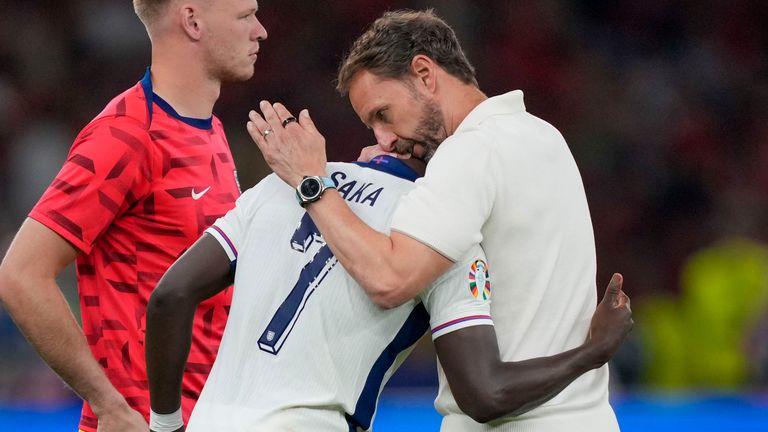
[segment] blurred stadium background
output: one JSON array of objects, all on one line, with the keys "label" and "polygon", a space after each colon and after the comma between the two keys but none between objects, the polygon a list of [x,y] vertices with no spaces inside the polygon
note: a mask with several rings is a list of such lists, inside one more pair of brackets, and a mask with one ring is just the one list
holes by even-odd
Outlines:
[{"label": "blurred stadium background", "polygon": [[[295,111],[307,107],[327,139],[329,160],[351,160],[374,139],[331,85],[340,56],[366,25],[387,9],[433,7],[456,29],[485,93],[492,95],[519,88],[525,92],[527,109],[557,126],[565,136],[580,167],[591,206],[598,251],[598,286],[604,286],[613,271],[623,272],[635,312],[636,330],[612,363],[612,396],[623,430],[768,431],[768,85],[768,3],[763,0],[697,1],[652,0],[428,1],[377,0],[308,2],[296,0],[260,1],[260,17],[269,32],[250,82],[225,86],[215,111],[225,124],[244,189],[269,173],[257,150],[245,134],[246,113],[262,99],[284,102]],[[128,0],[33,1],[1,1],[0,30],[0,225],[0,253],[5,251],[17,227],[57,172],[75,135],[112,97],[140,79],[149,61],[149,42]],[[75,430],[79,401],[32,351],[4,310],[0,309],[0,431]],[[436,380],[432,347],[423,341],[389,386],[375,425],[378,431],[437,431],[439,418],[431,405]],[[73,271],[61,278],[72,307],[78,310]]]}]

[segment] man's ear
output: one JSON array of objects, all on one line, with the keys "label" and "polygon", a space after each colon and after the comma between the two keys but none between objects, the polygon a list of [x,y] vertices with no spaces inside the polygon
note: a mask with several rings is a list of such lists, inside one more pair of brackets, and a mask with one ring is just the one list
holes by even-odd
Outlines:
[{"label": "man's ear", "polygon": [[198,5],[188,4],[183,4],[178,10],[183,28],[188,37],[195,41],[200,40],[202,32],[202,26],[199,14],[200,11]]},{"label": "man's ear", "polygon": [[418,54],[411,60],[411,70],[417,79],[417,85],[424,86],[429,93],[434,93],[437,85],[436,81],[437,75],[437,64],[432,59],[427,56],[422,54]]}]

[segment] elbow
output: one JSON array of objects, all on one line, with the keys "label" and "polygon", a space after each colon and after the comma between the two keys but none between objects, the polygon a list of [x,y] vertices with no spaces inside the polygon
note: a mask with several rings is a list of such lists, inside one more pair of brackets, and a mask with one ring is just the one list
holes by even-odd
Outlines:
[{"label": "elbow", "polygon": [[490,384],[466,394],[467,397],[456,400],[459,407],[463,412],[475,421],[483,424],[502,417],[510,415],[518,415],[523,406],[522,401],[511,399],[501,392],[496,390],[494,385]]},{"label": "elbow", "polygon": [[392,309],[398,307],[403,304],[407,301],[407,299],[403,300],[398,297],[385,293],[373,293],[370,297],[373,302],[378,306],[383,309]]},{"label": "elbow", "polygon": [[504,413],[500,412],[493,403],[490,403],[486,401],[479,401],[471,404],[459,404],[459,408],[466,414],[476,422],[481,423],[487,423],[504,415]]},{"label": "elbow", "polygon": [[366,290],[372,302],[381,308],[386,309],[390,309],[398,307],[407,302],[413,297],[408,294],[407,288],[399,282],[394,280],[386,280],[378,279],[366,285]]},{"label": "elbow", "polygon": [[192,308],[196,307],[196,303],[177,286],[162,279],[151,294],[147,307],[147,317],[160,315],[177,311],[181,308]]}]

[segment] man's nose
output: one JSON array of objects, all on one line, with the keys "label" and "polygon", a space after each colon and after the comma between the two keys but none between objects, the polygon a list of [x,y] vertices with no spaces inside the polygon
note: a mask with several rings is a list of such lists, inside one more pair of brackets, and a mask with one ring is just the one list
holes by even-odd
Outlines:
[{"label": "man's nose", "polygon": [[257,18],[256,20],[256,25],[253,29],[251,36],[251,40],[256,40],[263,41],[267,39],[268,35],[266,28],[263,25]]},{"label": "man's nose", "polygon": [[382,150],[389,152],[395,151],[396,149],[395,144],[398,139],[397,135],[391,132],[380,130],[373,130],[378,144]]}]

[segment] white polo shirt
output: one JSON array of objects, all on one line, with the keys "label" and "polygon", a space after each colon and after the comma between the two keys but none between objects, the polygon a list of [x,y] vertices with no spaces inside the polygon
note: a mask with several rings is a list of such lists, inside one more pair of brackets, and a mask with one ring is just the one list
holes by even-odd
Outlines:
[{"label": "white polo shirt", "polygon": [[[428,166],[426,176],[416,181],[416,187],[402,198],[393,218],[392,228],[425,243],[454,261],[459,260],[474,244],[481,243],[494,273],[494,299],[491,308],[502,357],[505,361],[517,361],[554,354],[577,347],[585,340],[596,303],[596,258],[593,231],[583,184],[575,162],[563,137],[552,125],[526,112],[521,91],[514,91],[482,101],[464,120],[454,134],[441,144]],[[442,431],[617,431],[618,425],[608,401],[608,367],[604,366],[580,377],[553,399],[525,414],[482,426],[460,412],[442,373],[436,407],[444,416]]]}]

